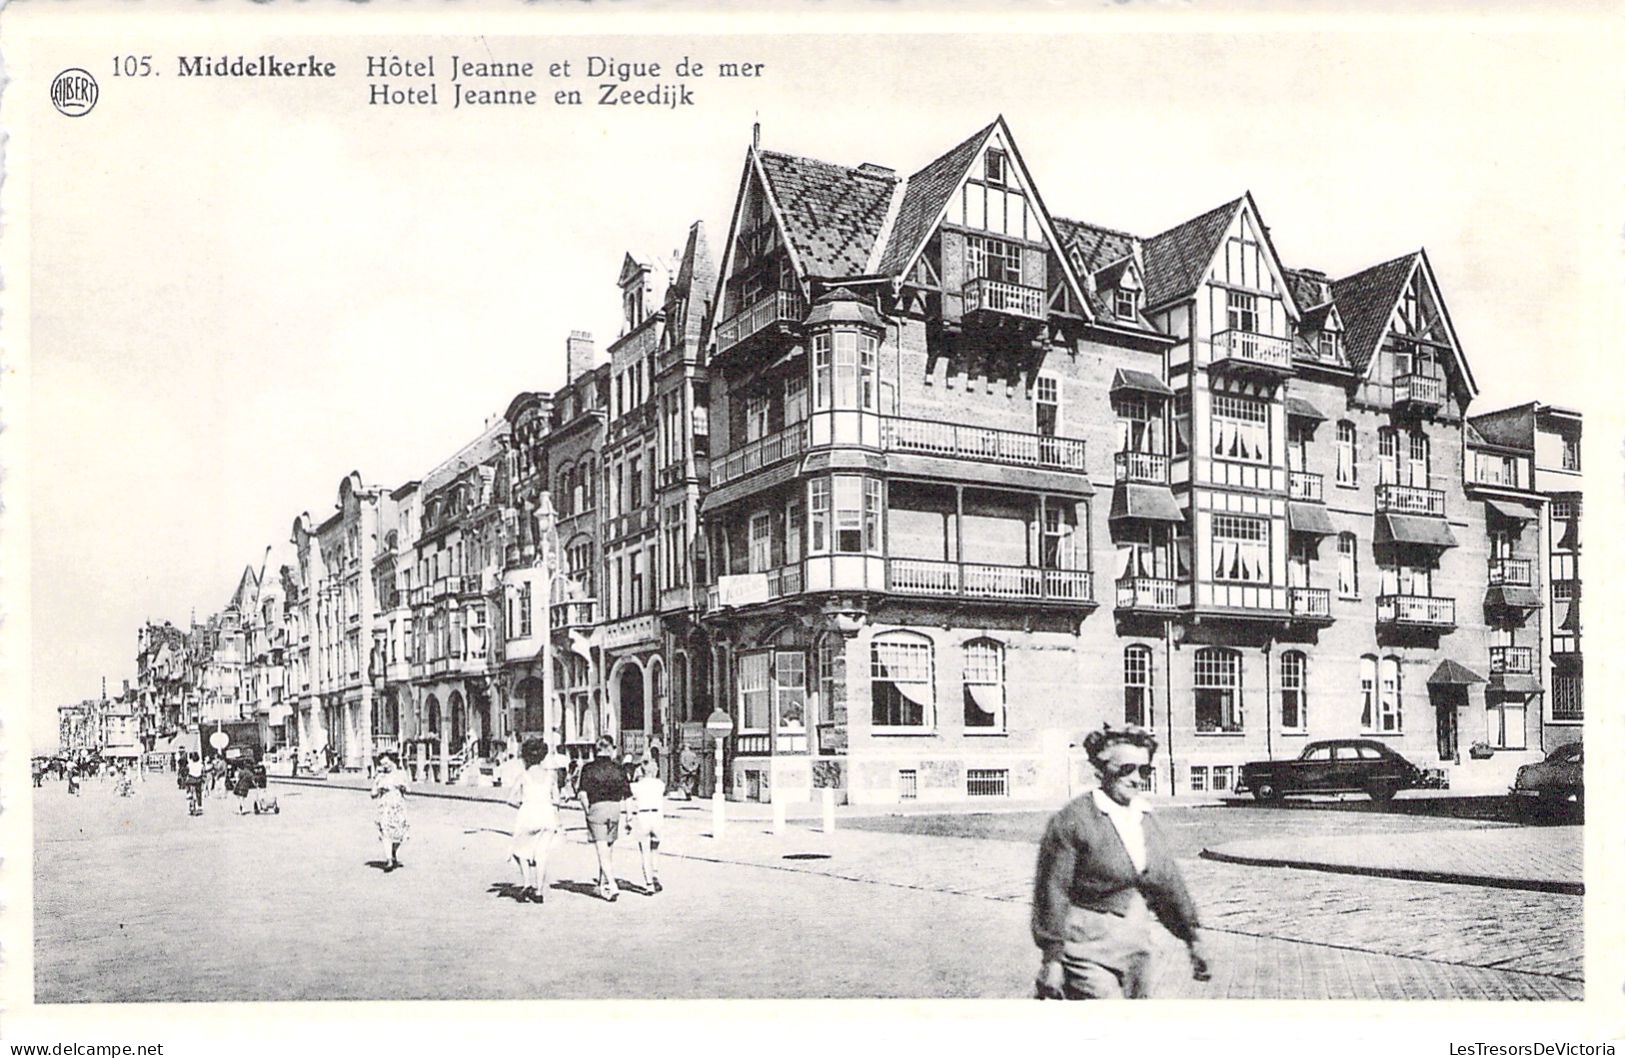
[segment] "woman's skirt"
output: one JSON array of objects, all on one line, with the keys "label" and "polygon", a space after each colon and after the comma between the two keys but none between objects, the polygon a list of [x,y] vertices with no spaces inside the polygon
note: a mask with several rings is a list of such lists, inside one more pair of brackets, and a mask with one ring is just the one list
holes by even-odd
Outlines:
[{"label": "woman's skirt", "polygon": [[377,820],[378,831],[381,839],[393,844],[403,842],[407,837],[409,829],[404,805],[399,799],[386,799],[380,804]]}]

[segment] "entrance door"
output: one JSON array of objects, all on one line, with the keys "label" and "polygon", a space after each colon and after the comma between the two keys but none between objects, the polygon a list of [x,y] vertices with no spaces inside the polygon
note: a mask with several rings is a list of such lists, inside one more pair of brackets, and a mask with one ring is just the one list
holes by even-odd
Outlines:
[{"label": "entrance door", "polygon": [[1436,709],[1437,748],[1439,760],[1459,764],[1459,705],[1465,705],[1465,689],[1457,687],[1434,687],[1429,690]]}]

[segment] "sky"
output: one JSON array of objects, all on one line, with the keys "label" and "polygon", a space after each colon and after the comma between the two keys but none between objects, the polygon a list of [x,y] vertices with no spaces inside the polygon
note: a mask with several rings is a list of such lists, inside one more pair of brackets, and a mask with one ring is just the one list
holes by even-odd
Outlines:
[{"label": "sky", "polygon": [[[1601,364],[1617,326],[1621,84],[1592,25],[1378,20],[1277,32],[1095,32],[1066,36],[583,38],[233,39],[229,53],[318,53],[339,63],[342,77],[327,83],[176,78],[174,55],[229,50],[205,39],[149,42],[163,75],[143,82],[101,76],[102,96],[91,116],[63,121],[42,104],[25,113],[30,283],[26,421],[31,709],[36,740],[55,744],[55,707],[135,677],[136,630],[143,621],[200,619],[226,603],[245,565],[258,567],[268,546],[284,552],[294,518],[331,512],[344,474],[387,486],[419,477],[469,439],[519,391],[559,385],[566,334],[586,328],[605,346],[619,331],[617,275],[625,251],[672,253],[698,218],[719,252],[754,122],[763,147],[853,165],[873,161],[910,174],[1002,112],[1051,212],[1150,236],[1250,189],[1287,267],[1315,267],[1337,277],[1425,246],[1480,387],[1479,412],[1535,398],[1609,417],[1611,390],[1583,368]],[[676,109],[541,106],[487,111],[367,106],[364,67],[366,54],[581,62],[592,53],[627,60],[762,61],[760,79],[695,81],[696,106]],[[96,62],[132,44],[83,33],[30,49],[21,77]]]}]

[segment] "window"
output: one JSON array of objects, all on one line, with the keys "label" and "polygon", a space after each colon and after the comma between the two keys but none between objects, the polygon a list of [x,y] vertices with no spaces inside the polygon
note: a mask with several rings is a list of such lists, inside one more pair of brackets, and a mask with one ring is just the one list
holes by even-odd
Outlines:
[{"label": "window", "polygon": [[1419,430],[1414,430],[1409,434],[1408,443],[1409,467],[1410,484],[1415,487],[1426,488],[1430,486],[1429,463],[1429,443],[1426,434]]},{"label": "window", "polygon": [[1583,720],[1582,678],[1579,673],[1554,673],[1553,678],[1552,715],[1554,720],[1574,721]]},{"label": "window", "polygon": [[1002,644],[990,639],[977,639],[967,643],[964,648],[963,692],[965,728],[987,732],[1003,732],[1005,727],[1004,652]]},{"label": "window", "polygon": [[902,769],[898,771],[899,789],[899,800],[904,801],[918,800],[918,774],[917,769]]},{"label": "window", "polygon": [[1137,309],[1137,298],[1132,290],[1117,289],[1114,294],[1113,311],[1115,316],[1120,319],[1129,319],[1135,316]]},{"label": "window", "polygon": [[1125,649],[1123,661],[1124,669],[1123,681],[1124,689],[1124,723],[1150,728],[1153,714],[1153,674],[1151,649],[1142,645],[1131,645]]},{"label": "window", "polygon": [[522,581],[519,586],[518,596],[519,638],[529,637],[532,633],[532,593],[530,581]]},{"label": "window", "polygon": [[627,512],[636,511],[642,507],[643,489],[642,458],[635,455],[629,462],[627,471],[628,491],[628,499]]},{"label": "window", "polygon": [[1230,330],[1251,333],[1258,333],[1258,321],[1255,295],[1232,291],[1227,291],[1227,323]]},{"label": "window", "polygon": [[769,402],[765,394],[747,397],[745,405],[746,442],[756,441],[767,434],[769,417]]},{"label": "window", "polygon": [[1233,767],[1229,765],[1216,765],[1212,767],[1211,790],[1216,792],[1230,790]]},{"label": "window", "polygon": [[1019,245],[984,236],[968,235],[966,239],[966,280],[982,278],[1005,283],[1018,284],[1022,283],[1021,251]]},{"label": "window", "polygon": [[1190,771],[1190,779],[1189,784],[1191,792],[1205,792],[1208,787],[1208,770],[1206,766],[1191,766]]},{"label": "window", "polygon": [[807,380],[804,375],[798,374],[785,379],[783,399],[784,421],[787,426],[803,421],[807,414]]},{"label": "window", "polygon": [[771,693],[770,674],[771,652],[764,651],[739,655],[739,687],[741,718],[740,731],[764,732],[768,730]]},{"label": "window", "polygon": [[800,503],[792,501],[785,506],[785,529],[783,545],[783,559],[786,564],[800,563],[802,557],[803,529],[803,509]]},{"label": "window", "polygon": [[809,514],[808,521],[810,532],[808,549],[810,554],[824,554],[830,550],[829,531],[831,492],[829,478],[815,478],[809,481]]},{"label": "window", "polygon": [[1212,530],[1213,580],[1218,581],[1259,584],[1269,582],[1269,526],[1264,520],[1226,515],[1214,515]]},{"label": "window", "polygon": [[877,479],[868,479],[855,475],[835,475],[830,479],[814,478],[809,483],[808,520],[810,529],[808,554],[822,554],[831,552],[849,554],[878,553],[881,537],[880,515],[881,507],[881,482]]},{"label": "window", "polygon": [[1236,651],[1218,648],[1201,648],[1195,654],[1195,707],[1197,731],[1201,733],[1240,733],[1243,729],[1240,672],[1240,655]]},{"label": "window", "polygon": [[1361,726],[1363,730],[1374,730],[1373,722],[1376,708],[1376,694],[1377,660],[1374,655],[1366,655],[1361,658],[1360,677],[1360,693],[1362,710],[1361,717]]},{"label": "window", "polygon": [[1009,769],[967,769],[967,797],[1008,797],[1009,787]]},{"label": "window", "polygon": [[839,330],[832,333],[815,334],[813,338],[813,397],[815,410],[848,409],[876,410],[875,375],[878,340],[872,335],[850,330]]},{"label": "window", "polygon": [[832,477],[834,506],[834,548],[837,553],[857,554],[863,552],[863,478],[852,475],[836,475]]},{"label": "window", "polygon": [[1563,437],[1562,442],[1562,469],[1569,471],[1580,471],[1580,443],[1578,437]]},{"label": "window", "polygon": [[835,701],[836,693],[835,670],[838,653],[843,647],[843,641],[838,634],[827,634],[819,642],[816,654],[818,690],[818,722],[832,724],[835,720]]},{"label": "window", "polygon": [[1525,733],[1527,709],[1526,700],[1521,698],[1491,700],[1486,703],[1486,717],[1487,723],[1486,740],[1494,749],[1521,750],[1526,748],[1526,737]]},{"label": "window", "polygon": [[1392,656],[1384,656],[1376,670],[1379,677],[1375,717],[1371,716],[1371,699],[1366,662],[1376,660],[1368,657],[1362,660],[1362,698],[1365,705],[1363,720],[1367,730],[1383,733],[1402,733],[1402,690],[1399,658]]},{"label": "window", "polygon": [[1340,597],[1346,599],[1355,599],[1359,597],[1357,554],[1357,540],[1354,534],[1345,532],[1338,535],[1338,588]]},{"label": "window", "polygon": [[1060,402],[1058,380],[1051,376],[1041,376],[1036,380],[1035,395],[1036,427],[1038,435],[1053,437],[1057,435]]},{"label": "window", "polygon": [[1337,424],[1336,435],[1336,484],[1352,487],[1357,484],[1356,456],[1357,432],[1353,424],[1347,421],[1341,421]]},{"label": "window", "polygon": [[1383,427],[1378,430],[1378,464],[1380,484],[1393,484],[1398,482],[1398,446],[1397,433],[1393,428]]},{"label": "window", "polygon": [[798,650],[786,651],[781,650],[774,653],[774,686],[777,711],[777,727],[782,732],[804,732],[806,725],[806,658],[804,653]]},{"label": "window", "polygon": [[1280,658],[1280,681],[1281,727],[1285,730],[1301,730],[1306,728],[1306,674],[1307,666],[1305,653],[1298,651],[1285,651]]},{"label": "window", "polygon": [[1007,159],[1004,152],[996,149],[989,149],[984,156],[984,178],[988,184],[1003,186],[1007,181]]},{"label": "window", "polygon": [[1334,331],[1320,331],[1317,340],[1317,347],[1319,358],[1326,361],[1337,361],[1338,336]]},{"label": "window", "polygon": [[1268,408],[1265,402],[1216,393],[1212,399],[1212,453],[1216,458],[1261,463],[1269,462]]},{"label": "window", "polygon": [[767,512],[757,512],[751,516],[749,527],[748,571],[754,573],[766,572],[771,566],[771,514]]},{"label": "window", "polygon": [[1045,506],[1041,536],[1040,567],[1046,569],[1077,569],[1075,549],[1073,545],[1075,525],[1067,516],[1068,511],[1059,506]]},{"label": "window", "polygon": [[903,633],[876,636],[871,645],[871,678],[872,722],[875,727],[898,728],[925,728],[933,724],[934,700],[933,651],[930,641],[921,636]]}]

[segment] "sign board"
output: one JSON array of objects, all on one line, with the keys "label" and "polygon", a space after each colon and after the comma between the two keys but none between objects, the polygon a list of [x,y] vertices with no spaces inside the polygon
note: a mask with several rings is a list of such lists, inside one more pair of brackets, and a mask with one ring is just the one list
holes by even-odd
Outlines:
[{"label": "sign board", "polygon": [[734,726],[732,716],[720,709],[715,709],[708,718],[705,725],[706,731],[714,738],[720,739],[732,734]]},{"label": "sign board", "polygon": [[209,744],[216,750],[222,750],[229,744],[230,740],[229,736],[223,730],[212,733],[209,737]]}]

